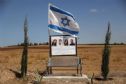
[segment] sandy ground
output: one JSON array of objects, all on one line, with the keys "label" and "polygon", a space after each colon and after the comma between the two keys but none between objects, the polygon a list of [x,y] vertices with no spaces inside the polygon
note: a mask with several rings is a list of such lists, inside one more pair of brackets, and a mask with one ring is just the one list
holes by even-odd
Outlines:
[{"label": "sandy ground", "polygon": [[[7,47],[5,48],[0,48],[0,84],[30,84],[32,80],[30,79],[35,79],[36,78],[31,76],[33,75],[29,75],[29,77],[24,80],[16,77],[13,71],[15,71],[19,72],[20,70],[20,64],[22,53],[22,47]],[[112,79],[112,80],[105,81],[95,80],[93,81],[97,84],[125,84],[126,80],[126,45],[118,45],[114,46],[111,46],[110,65],[109,64],[110,70],[109,77],[113,78]],[[78,55],[82,60],[83,66],[82,64],[83,71],[82,69],[83,74],[86,74],[90,79],[91,77],[94,72],[95,76],[95,77],[100,76],[101,71],[100,71],[102,55],[103,47],[103,45],[78,45]],[[46,68],[46,63],[48,59],[49,55],[49,50],[48,46],[44,45],[41,46],[29,47],[28,64],[28,73],[35,73],[37,70],[41,72],[45,70]],[[48,80],[49,81],[43,79],[42,84],[80,84],[87,84],[87,80],[86,82],[83,80],[72,80],[74,79],[69,80],[65,79],[59,80],[52,79]],[[54,73],[64,73],[62,74],[69,73],[77,73],[75,72],[77,71],[60,69],[59,71],[55,70]],[[30,83],[29,81],[30,80]]]}]

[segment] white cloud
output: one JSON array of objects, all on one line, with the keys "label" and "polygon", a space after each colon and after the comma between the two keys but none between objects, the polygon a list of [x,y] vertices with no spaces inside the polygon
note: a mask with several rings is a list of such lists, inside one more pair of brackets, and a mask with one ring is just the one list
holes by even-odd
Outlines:
[{"label": "white cloud", "polygon": [[90,9],[90,12],[93,13],[97,13],[99,11],[96,9]]}]

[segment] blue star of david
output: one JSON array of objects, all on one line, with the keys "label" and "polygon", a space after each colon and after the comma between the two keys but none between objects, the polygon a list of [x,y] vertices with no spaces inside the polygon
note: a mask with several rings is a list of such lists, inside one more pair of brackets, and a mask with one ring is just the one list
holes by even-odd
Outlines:
[{"label": "blue star of david", "polygon": [[69,24],[70,20],[66,17],[65,18],[61,18],[61,22],[65,28],[65,26],[69,26]]}]

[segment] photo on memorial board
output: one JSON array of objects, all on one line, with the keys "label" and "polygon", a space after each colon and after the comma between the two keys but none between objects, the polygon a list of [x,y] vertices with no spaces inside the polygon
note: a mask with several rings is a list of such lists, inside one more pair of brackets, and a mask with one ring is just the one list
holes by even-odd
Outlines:
[{"label": "photo on memorial board", "polygon": [[53,39],[52,44],[52,46],[57,46],[57,39]]},{"label": "photo on memorial board", "polygon": [[68,38],[64,40],[64,46],[68,46]]},{"label": "photo on memorial board", "polygon": [[63,44],[63,40],[61,39],[57,40],[60,42],[58,42],[59,46],[62,46]]},{"label": "photo on memorial board", "polygon": [[70,39],[70,44],[68,45],[73,46],[75,45],[75,39]]}]

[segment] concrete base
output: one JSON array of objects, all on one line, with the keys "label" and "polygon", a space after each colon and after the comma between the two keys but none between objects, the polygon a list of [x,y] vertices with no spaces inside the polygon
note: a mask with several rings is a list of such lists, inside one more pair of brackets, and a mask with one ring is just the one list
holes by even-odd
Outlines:
[{"label": "concrete base", "polygon": [[81,75],[83,76],[43,76],[43,79],[63,79],[61,78],[66,79],[88,79],[87,75],[83,74]]}]

